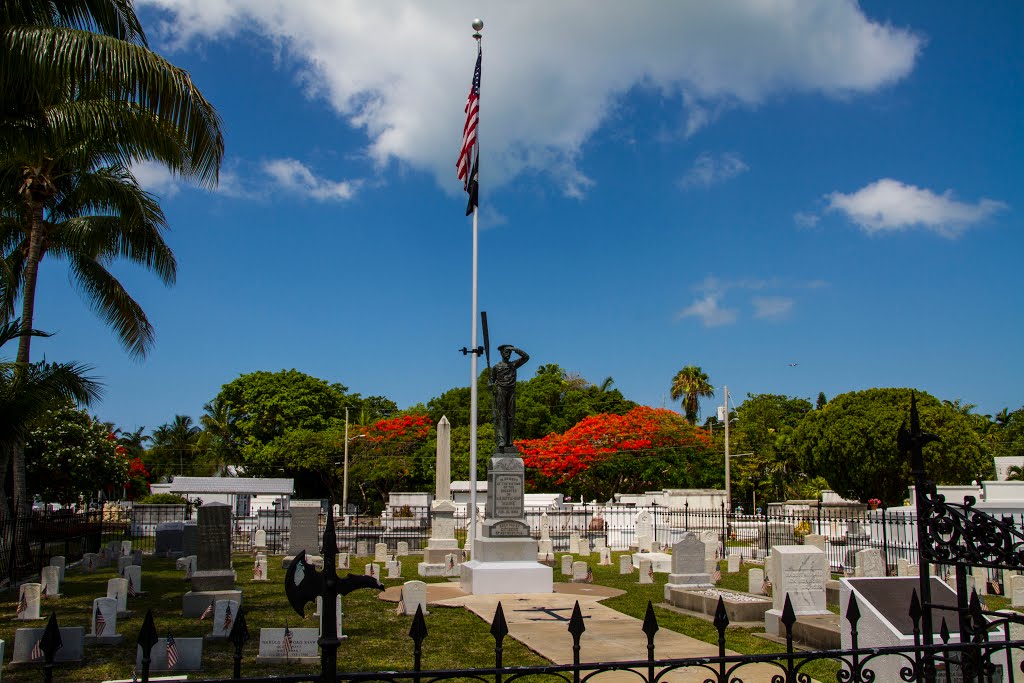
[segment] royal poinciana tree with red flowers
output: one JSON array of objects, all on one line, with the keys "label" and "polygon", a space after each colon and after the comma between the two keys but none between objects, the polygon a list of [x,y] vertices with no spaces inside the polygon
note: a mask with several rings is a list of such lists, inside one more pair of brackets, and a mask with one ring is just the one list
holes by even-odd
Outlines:
[{"label": "royal poinciana tree with red flowers", "polygon": [[517,441],[527,469],[528,487],[534,490],[559,490],[570,495],[607,500],[615,493],[640,492],[654,488],[675,487],[679,488],[721,486],[723,481],[723,454],[714,452],[708,432],[688,424],[683,417],[672,411],[639,406],[622,415],[602,414],[587,417],[562,434],[553,433],[543,438]]}]

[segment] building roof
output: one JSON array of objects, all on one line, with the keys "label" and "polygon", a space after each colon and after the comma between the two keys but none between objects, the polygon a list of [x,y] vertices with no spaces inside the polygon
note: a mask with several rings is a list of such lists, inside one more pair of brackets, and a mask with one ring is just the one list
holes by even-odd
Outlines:
[{"label": "building roof", "polygon": [[290,495],[294,492],[294,480],[290,478],[252,478],[230,477],[196,477],[178,476],[171,482],[170,489],[171,493],[182,494],[195,494],[208,493],[269,495],[267,494]]}]

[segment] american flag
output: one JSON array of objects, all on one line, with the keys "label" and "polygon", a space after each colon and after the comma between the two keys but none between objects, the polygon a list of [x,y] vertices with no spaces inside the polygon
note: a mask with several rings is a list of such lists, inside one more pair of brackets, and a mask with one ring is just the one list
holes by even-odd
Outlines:
[{"label": "american flag", "polygon": [[128,575],[128,582],[127,591],[129,597],[138,597],[139,593],[137,591],[134,586],[132,575]]},{"label": "american flag", "polygon": [[592,569],[588,566],[586,575],[585,580],[586,583],[593,583],[593,574]]},{"label": "american flag", "polygon": [[41,637],[34,645],[30,653],[30,659],[33,660],[44,659],[44,654],[41,648]]},{"label": "american flag", "polygon": [[762,582],[761,591],[763,595],[768,596],[772,596],[772,584],[766,576]]},{"label": "american flag", "polygon": [[104,634],[106,626],[106,620],[101,610],[98,607],[96,611],[95,624],[95,631],[96,635],[100,636]]},{"label": "american flag", "polygon": [[282,640],[282,647],[285,657],[288,658],[292,649],[292,634],[289,628],[286,625],[284,632]]},{"label": "american flag", "polygon": [[225,614],[223,622],[223,631],[228,632],[230,631],[233,620],[230,606],[230,602],[226,606]]},{"label": "american flag", "polygon": [[476,185],[477,167],[479,159],[479,151],[477,143],[477,131],[479,119],[479,106],[482,60],[482,52],[478,42],[478,56],[476,61],[472,83],[465,106],[466,119],[464,125],[464,133],[462,144],[457,162],[457,177],[463,181],[465,191],[470,194],[467,215],[471,214],[473,207],[477,205],[476,197],[477,189]]},{"label": "american flag", "polygon": [[175,669],[178,661],[178,653],[175,641],[172,634],[168,634],[166,641],[166,647],[167,665],[169,669]]},{"label": "american flag", "polygon": [[653,563],[649,566],[648,571],[648,577],[653,580],[654,576]]},{"label": "american flag", "polygon": [[401,615],[405,615],[405,609],[404,594],[400,599],[396,608],[396,614]]},{"label": "american flag", "polygon": [[711,578],[713,583],[717,583],[722,579],[721,569],[717,562]]},{"label": "american flag", "polygon": [[16,610],[16,615],[19,619],[27,611],[28,607],[26,591],[23,587],[21,594]]},{"label": "american flag", "polygon": [[263,574],[262,565],[257,559],[254,564],[253,572],[254,576],[254,579],[261,579]]},{"label": "american flag", "polygon": [[211,602],[199,617],[200,621],[205,619],[214,615],[215,601],[211,599]]}]

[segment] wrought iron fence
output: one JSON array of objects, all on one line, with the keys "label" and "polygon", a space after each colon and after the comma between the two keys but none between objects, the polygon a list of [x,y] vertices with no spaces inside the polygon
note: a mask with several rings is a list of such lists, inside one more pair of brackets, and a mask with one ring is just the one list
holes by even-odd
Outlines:
[{"label": "wrought iron fence", "polygon": [[9,588],[16,585],[18,581],[39,574],[42,567],[48,564],[51,557],[63,555],[68,563],[79,560],[87,552],[95,552],[108,537],[116,536],[121,530],[119,521],[104,517],[102,511],[92,510],[87,512],[53,511],[34,511],[27,517],[10,516],[0,521],[0,575]]}]

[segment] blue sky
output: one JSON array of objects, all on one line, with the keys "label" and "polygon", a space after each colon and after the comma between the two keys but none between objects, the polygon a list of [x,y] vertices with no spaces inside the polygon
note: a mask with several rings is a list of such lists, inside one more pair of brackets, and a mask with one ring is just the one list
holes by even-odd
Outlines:
[{"label": "blue sky", "polygon": [[1023,405],[1022,317],[1013,297],[1021,288],[1021,186],[1024,5],[1018,3],[842,2],[505,3],[231,0],[140,0],[152,46],[186,69],[223,116],[227,147],[220,188],[212,192],[183,185],[151,167],[136,169],[146,187],[162,197],[180,270],[173,289],[126,265],[115,268],[157,327],[157,346],[143,362],[130,359],[69,284],[60,262],[43,262],[35,325],[59,334],[32,344],[37,357],[91,363],[108,388],[95,413],[126,428],[157,426],[179,413],[197,416],[221,386],[242,373],[293,367],[367,395],[384,394],[405,407],[469,382],[469,362],[455,350],[470,343],[471,226],[455,165],[475,49],[469,25],[476,14],[485,19],[481,136],[480,308],[489,312],[493,344],[514,343],[530,353],[529,375],[541,363],[557,363],[597,383],[610,374],[627,398],[661,407],[678,368],[696,363],[738,400],[748,393],[779,393],[810,398],[879,386],[910,386],[977,405],[983,414]]}]

